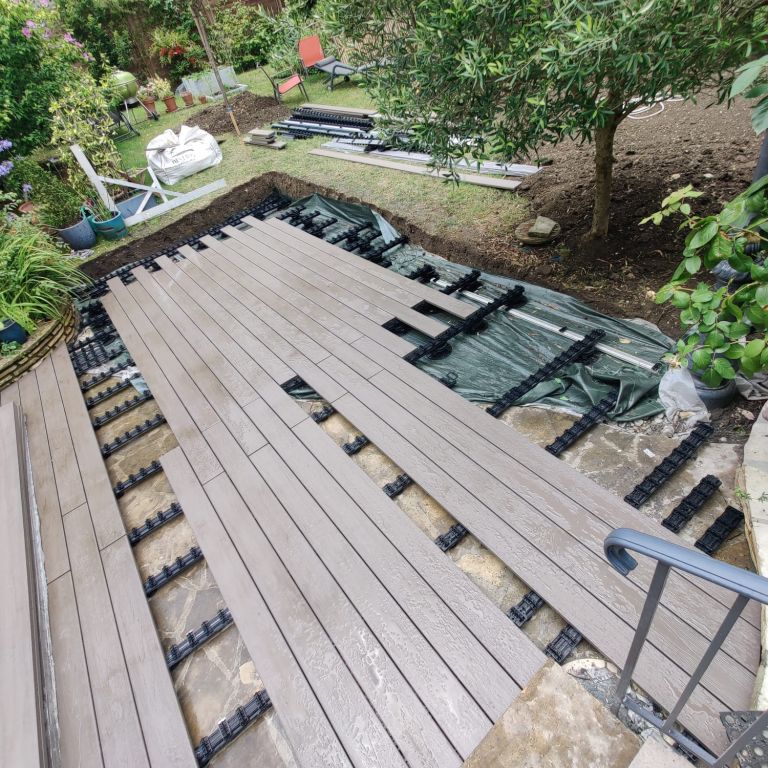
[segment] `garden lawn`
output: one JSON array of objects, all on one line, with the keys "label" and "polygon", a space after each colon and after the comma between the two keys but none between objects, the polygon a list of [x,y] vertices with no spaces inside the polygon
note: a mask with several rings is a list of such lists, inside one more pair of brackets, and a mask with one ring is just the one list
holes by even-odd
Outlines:
[{"label": "garden lawn", "polygon": [[[331,139],[327,137],[289,142],[284,150],[278,151],[243,144],[233,132],[221,135],[223,159],[220,165],[184,179],[174,186],[174,190],[187,191],[223,177],[229,186],[217,194],[222,194],[254,177],[270,171],[281,172],[367,202],[405,218],[429,234],[465,242],[481,239],[507,239],[513,227],[524,218],[528,210],[525,200],[515,193],[446,182],[431,178],[311,156],[308,151]],[[118,146],[126,169],[146,166],[144,150],[150,139],[168,128],[176,129],[204,106],[196,106],[161,115],[160,121],[140,123],[141,136],[122,141]],[[312,76],[305,82],[310,102],[359,107],[372,105],[366,93],[355,81],[340,84],[331,92],[325,88],[324,77]],[[196,209],[205,208],[215,196],[211,195],[197,200],[157,218],[131,228],[128,238],[115,242],[100,242],[95,249],[96,256],[156,231]],[[257,95],[271,95],[271,88],[261,71],[256,70],[238,75],[238,79]],[[289,107],[299,107],[304,100],[298,89],[293,89],[283,101]],[[240,125],[242,132],[265,126]],[[164,114],[164,105],[158,101],[158,111]]]}]

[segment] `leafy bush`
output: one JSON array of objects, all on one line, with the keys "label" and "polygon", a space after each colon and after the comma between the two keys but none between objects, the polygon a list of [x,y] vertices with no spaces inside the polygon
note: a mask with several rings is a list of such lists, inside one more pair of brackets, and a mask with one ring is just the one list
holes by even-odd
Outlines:
[{"label": "leafy bush", "polygon": [[264,11],[262,6],[237,5],[233,6],[219,6],[209,35],[214,54],[219,62],[229,64],[239,71],[249,70],[266,63],[273,44],[275,22],[273,17]]},{"label": "leafy bush", "polygon": [[0,228],[0,318],[9,318],[17,322],[29,332],[33,331],[38,322],[60,317],[71,298],[71,292],[85,282],[85,277],[78,267],[77,262],[67,257],[51,238],[22,218]]},{"label": "leafy bush", "polygon": [[748,99],[757,99],[752,109],[752,125],[755,133],[759,134],[768,129],[768,53],[746,64],[739,69],[730,91],[730,98],[741,95]]},{"label": "leafy bush", "polygon": [[269,20],[272,39],[269,63],[275,72],[296,71],[300,65],[298,53],[298,42],[303,37],[318,34],[327,55],[332,52],[340,56],[343,54],[338,50],[330,51],[328,47],[329,38],[326,32],[326,8],[328,3],[323,0],[312,5],[310,10],[304,0],[288,0],[280,13],[272,17],[261,9],[258,10]]},{"label": "leafy bush", "polygon": [[153,41],[152,48],[159,58],[161,63],[167,67],[174,81],[180,81],[182,77],[199,70],[207,64],[206,54],[200,43],[193,39],[192,35],[181,29],[158,28],[153,31],[152,37]]},{"label": "leafy bush", "polygon": [[[730,202],[716,215],[700,217],[693,213],[689,201],[701,195],[689,186],[670,194],[662,203],[662,209],[643,221],[658,224],[669,215],[681,215],[685,218],[680,228],[689,228],[682,260],[669,282],[654,295],[656,303],[668,302],[680,310],[680,323],[689,330],[687,336],[678,342],[676,352],[668,357],[672,366],[687,366],[689,360],[706,385],[715,387],[741,373],[749,377],[762,370],[768,370],[768,267],[759,262],[760,251],[768,244],[768,175]],[[723,262],[741,274],[722,287],[716,288],[703,281],[692,284],[693,279]]]},{"label": "leafy bush", "polygon": [[154,95],[154,98],[163,100],[173,94],[169,81],[159,76],[156,76],[149,79],[146,85],[147,92]]},{"label": "leafy bush", "polygon": [[40,204],[40,219],[43,224],[54,229],[64,229],[78,222],[81,218],[80,209],[84,200],[77,193],[57,178],[52,176],[39,189],[34,201]]}]

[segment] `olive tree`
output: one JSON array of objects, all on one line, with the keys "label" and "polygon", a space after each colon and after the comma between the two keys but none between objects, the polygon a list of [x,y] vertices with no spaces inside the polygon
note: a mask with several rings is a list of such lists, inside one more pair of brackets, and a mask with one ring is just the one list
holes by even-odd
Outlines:
[{"label": "olive tree", "polygon": [[442,166],[466,157],[504,159],[533,154],[543,142],[555,143],[567,137],[594,142],[595,193],[591,237],[603,237],[608,231],[615,131],[634,109],[673,94],[691,98],[707,86],[718,85],[724,90],[730,71],[760,48],[765,33],[763,0],[469,0],[331,0],[331,26],[353,44],[357,61],[380,62],[370,72],[369,87],[381,111],[411,130],[415,140],[430,151]]}]

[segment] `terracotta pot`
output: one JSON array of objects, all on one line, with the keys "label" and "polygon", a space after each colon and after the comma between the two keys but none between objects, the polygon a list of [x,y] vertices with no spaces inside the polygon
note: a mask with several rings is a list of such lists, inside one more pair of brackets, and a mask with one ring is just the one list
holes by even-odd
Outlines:
[{"label": "terracotta pot", "polygon": [[18,205],[18,211],[20,214],[29,215],[31,223],[36,225],[39,224],[39,218],[37,214],[37,208],[34,202],[30,201],[25,201]]},{"label": "terracotta pot", "polygon": [[141,100],[144,107],[150,112],[156,112],[156,100],[153,98],[146,98]]},{"label": "terracotta pot", "polygon": [[194,98],[193,94],[188,92],[181,93],[185,106],[189,107],[194,104]]},{"label": "terracotta pot", "polygon": [[178,106],[174,96],[170,96],[163,99],[164,103],[166,107],[166,112],[168,113],[175,112],[178,108]]},{"label": "terracotta pot", "polygon": [[207,96],[203,95],[202,95],[198,97],[198,99],[200,104],[206,104],[208,100]]}]

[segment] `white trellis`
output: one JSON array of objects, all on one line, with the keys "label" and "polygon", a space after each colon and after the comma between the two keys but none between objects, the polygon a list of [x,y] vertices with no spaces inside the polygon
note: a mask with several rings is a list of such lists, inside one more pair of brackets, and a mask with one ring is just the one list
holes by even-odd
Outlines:
[{"label": "white trellis", "polygon": [[[151,184],[147,185],[99,175],[95,170],[79,145],[73,144],[70,148],[77,161],[95,189],[100,199],[109,210],[117,210],[116,205],[104,184],[109,184],[133,190],[145,191],[145,193],[136,212],[124,220],[127,227],[131,226],[163,214],[193,200],[209,194],[226,186],[226,180],[221,179],[187,192],[177,192],[163,188],[152,169],[147,166],[146,170],[151,179]],[[149,209],[145,208],[151,196],[157,194],[163,202]]]}]

